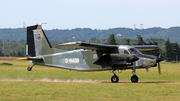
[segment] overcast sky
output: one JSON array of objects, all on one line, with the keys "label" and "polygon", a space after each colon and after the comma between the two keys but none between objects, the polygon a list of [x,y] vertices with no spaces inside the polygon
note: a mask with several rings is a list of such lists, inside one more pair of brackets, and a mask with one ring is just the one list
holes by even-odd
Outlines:
[{"label": "overcast sky", "polygon": [[63,29],[86,28],[98,29],[102,29],[115,28],[120,27],[133,28],[135,23],[138,29],[142,23],[144,28],[158,27],[167,28],[176,26],[180,26],[180,0],[0,0],[0,28],[16,28],[23,27],[23,21],[28,27],[37,23],[40,24],[46,22],[47,24],[42,26],[45,29],[56,29],[54,28]]}]

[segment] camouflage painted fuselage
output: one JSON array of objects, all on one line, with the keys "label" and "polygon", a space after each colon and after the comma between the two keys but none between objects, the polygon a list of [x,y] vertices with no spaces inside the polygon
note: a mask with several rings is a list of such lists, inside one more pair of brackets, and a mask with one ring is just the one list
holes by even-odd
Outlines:
[{"label": "camouflage painted fuselage", "polygon": [[[120,70],[129,69],[133,69],[133,64],[135,63],[136,68],[149,68],[156,65],[156,62],[155,57],[143,55],[141,52],[132,54],[130,50],[128,49],[135,49],[131,46],[122,46],[124,45],[117,46],[113,45],[111,46],[107,46],[111,48],[111,51],[104,48],[103,45],[96,46],[96,44],[91,44],[97,47],[93,48],[95,47],[89,47],[96,50],[92,51],[94,50],[86,50],[82,48],[82,49],[75,50],[63,52],[63,50],[60,50],[52,48],[45,34],[40,25],[35,25],[37,26],[32,26],[27,28],[27,46],[28,50],[27,54],[35,58],[40,59],[39,61],[32,61],[33,64],[37,65],[41,65],[66,69],[72,70],[83,71],[94,71],[111,70],[115,70],[119,69]],[[85,44],[83,45],[87,45],[89,44]]]},{"label": "camouflage painted fuselage", "polygon": [[[38,56],[38,58],[42,58],[44,60],[42,61],[33,61],[33,64],[38,65],[42,65],[47,66],[60,68],[72,70],[83,71],[97,71],[106,70],[117,69],[122,70],[129,69],[133,69],[133,63],[129,63],[126,61],[118,61],[118,59],[119,58],[111,58],[109,62],[112,62],[116,59],[118,62],[120,64],[118,65],[111,65],[103,66],[95,64],[93,63],[98,60],[98,56],[96,52],[97,51],[91,51],[80,49],[81,50],[76,50],[64,52],[51,54],[47,55]],[[156,63],[155,59],[151,59],[142,57],[139,57],[139,60],[135,62],[136,69],[137,68],[150,68],[150,67],[155,65]]]}]

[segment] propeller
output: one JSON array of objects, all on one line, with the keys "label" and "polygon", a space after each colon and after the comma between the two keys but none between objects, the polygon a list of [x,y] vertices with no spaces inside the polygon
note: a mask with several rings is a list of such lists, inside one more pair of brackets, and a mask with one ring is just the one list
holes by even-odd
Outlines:
[{"label": "propeller", "polygon": [[158,58],[156,58],[156,63],[158,63],[158,69],[159,75],[161,75],[160,62],[163,60],[159,57],[161,56],[161,52]]},{"label": "propeller", "polygon": [[161,75],[160,63],[158,63],[158,67],[159,75]]}]

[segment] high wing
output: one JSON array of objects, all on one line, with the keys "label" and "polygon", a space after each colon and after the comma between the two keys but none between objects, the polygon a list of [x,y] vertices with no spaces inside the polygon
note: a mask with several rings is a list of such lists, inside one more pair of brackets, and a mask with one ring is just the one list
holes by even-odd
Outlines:
[{"label": "high wing", "polygon": [[119,46],[117,45],[108,45],[104,44],[90,43],[75,42],[71,42],[67,43],[61,44],[58,46],[63,47],[71,47],[79,49],[85,49],[94,50],[109,51],[117,51]]},{"label": "high wing", "polygon": [[[73,47],[79,49],[87,49],[94,50],[98,50],[107,51],[105,50],[111,51],[109,50],[114,51],[118,50],[118,47],[120,46],[116,45],[108,45],[104,44],[90,43],[75,42],[70,42],[68,43],[61,44],[58,46],[63,47]],[[141,51],[146,51],[158,49],[158,46],[156,45],[135,45],[132,47],[134,47]]]},{"label": "high wing", "polygon": [[135,45],[132,47],[134,47],[141,51],[146,51],[158,49],[158,46],[156,45]]}]

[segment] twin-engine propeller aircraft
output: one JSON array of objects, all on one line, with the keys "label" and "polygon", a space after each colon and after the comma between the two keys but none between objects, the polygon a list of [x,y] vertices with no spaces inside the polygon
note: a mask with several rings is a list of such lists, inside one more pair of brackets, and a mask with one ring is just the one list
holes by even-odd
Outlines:
[{"label": "twin-engine propeller aircraft", "polygon": [[151,67],[156,67],[158,63],[158,66],[159,74],[161,73],[160,68],[159,62],[163,60],[162,59],[158,57],[146,55],[142,54],[139,50],[151,50],[159,48],[155,45],[141,45],[137,46],[121,45],[113,45],[101,44],[91,43],[75,42],[71,42],[58,45],[61,47],[72,47],[76,48],[76,50],[68,51],[58,52],[58,49],[54,49],[51,45],[46,36],[43,30],[40,25],[33,25],[35,26],[31,26],[27,27],[27,40],[26,51],[27,55],[31,56],[32,57],[22,58],[18,59],[21,60],[25,60],[32,61],[33,65],[32,66],[27,68],[28,71],[31,71],[34,65],[40,65],[59,68],[78,71],[97,71],[112,70],[114,75],[111,78],[111,82],[115,83],[119,81],[119,79],[117,75],[116,74],[116,70],[121,70],[132,69],[133,71],[133,75],[131,78],[131,82],[134,83],[138,82],[138,76],[136,76],[136,69],[147,69]]}]

